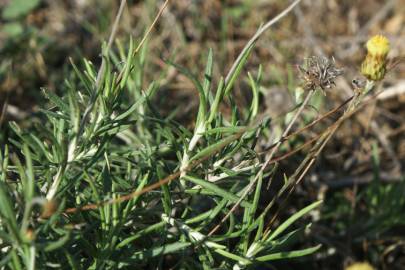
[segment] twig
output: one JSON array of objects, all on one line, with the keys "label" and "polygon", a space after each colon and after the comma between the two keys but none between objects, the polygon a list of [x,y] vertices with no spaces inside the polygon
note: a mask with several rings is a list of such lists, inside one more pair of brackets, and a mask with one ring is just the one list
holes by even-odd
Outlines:
[{"label": "twig", "polygon": [[405,80],[401,80],[396,84],[390,87],[386,88],[382,94],[380,96],[379,94],[378,100],[384,100],[398,96],[403,95],[405,95]]}]

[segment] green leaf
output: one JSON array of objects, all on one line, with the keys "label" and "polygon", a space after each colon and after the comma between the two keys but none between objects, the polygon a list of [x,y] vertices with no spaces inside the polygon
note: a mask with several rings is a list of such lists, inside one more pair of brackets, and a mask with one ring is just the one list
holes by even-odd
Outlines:
[{"label": "green leaf", "polygon": [[47,99],[48,99],[61,110],[65,113],[69,113],[69,105],[61,98],[50,91],[49,91],[44,88],[42,88],[42,92]]},{"label": "green leaf", "polygon": [[239,132],[238,134],[228,136],[221,140],[216,143],[210,145],[199,152],[190,159],[190,161],[197,160],[203,157],[205,157],[214,153],[221,149],[232,142],[233,142],[239,138],[240,138]]},{"label": "green leaf", "polygon": [[259,106],[259,94],[257,82],[253,79],[253,78],[249,71],[248,73],[249,81],[250,83],[253,96],[253,97],[250,109],[250,118],[254,118],[257,115]]},{"label": "green leaf", "polygon": [[0,261],[0,268],[4,269],[3,267],[8,264],[11,259],[13,254],[11,253],[13,252],[10,252],[6,255],[3,254],[5,253],[1,254],[4,256]]},{"label": "green leaf", "polygon": [[253,263],[248,259],[237,255],[224,250],[218,249],[217,249],[214,251],[221,255],[227,258],[240,262],[244,263],[246,265]]},{"label": "green leaf", "polygon": [[191,246],[191,242],[177,242],[175,243],[169,244],[161,246],[158,246],[151,249],[139,252],[136,252],[136,253],[132,255],[131,259],[134,259],[143,261],[146,259],[162,255],[179,251]]},{"label": "green leaf", "polygon": [[313,203],[300,210],[300,211],[296,213],[289,218],[283,223],[277,227],[277,228],[269,237],[266,241],[270,241],[275,238],[287,229],[290,225],[303,216],[308,213],[315,208],[320,205],[323,201],[322,200]]},{"label": "green leaf", "polygon": [[44,249],[44,251],[49,252],[57,249],[62,247],[65,243],[67,243],[70,238],[70,231],[66,232],[64,236],[61,237],[61,238],[56,241],[49,243],[48,243]]},{"label": "green leaf", "polygon": [[34,174],[32,161],[31,154],[27,145],[24,145],[23,150],[24,155],[26,160],[26,172],[22,171],[21,173],[27,174],[26,175],[26,181],[24,189],[25,195],[25,200],[30,203],[34,194],[35,179]]},{"label": "green leaf", "polygon": [[259,204],[260,194],[261,194],[262,186],[263,175],[261,173],[257,182],[255,193],[252,205],[252,208],[249,209],[249,220],[253,222],[254,220],[255,214]]},{"label": "green leaf", "polygon": [[10,19],[14,19],[27,14],[35,8],[40,4],[40,0],[11,0],[7,6],[3,9],[2,15],[3,19],[10,20]]},{"label": "green leaf", "polygon": [[57,113],[47,110],[43,109],[39,109],[39,111],[43,113],[49,117],[49,118],[62,119],[66,120],[70,120],[70,118],[66,115],[59,112]]},{"label": "green leaf", "polygon": [[206,68],[204,76],[203,90],[204,90],[206,98],[209,98],[210,96],[210,89],[212,81],[213,65],[213,53],[212,49],[209,49],[208,57],[207,62]]},{"label": "green leaf", "polygon": [[225,88],[224,94],[225,92],[225,96],[227,96],[232,88],[235,81],[239,75],[246,62],[248,57],[254,46],[254,42],[244,53],[237,64],[236,68],[232,74],[231,73],[229,79],[226,83]]},{"label": "green leaf", "polygon": [[273,241],[267,243],[270,243],[271,251],[274,252],[278,252],[287,249],[297,242],[299,241],[300,237],[304,235],[305,230],[309,229],[311,227],[311,223],[303,227],[292,231]]},{"label": "green leaf", "polygon": [[0,182],[0,214],[2,222],[6,225],[8,225],[9,230],[11,231],[13,236],[15,240],[19,240],[20,238],[18,231],[16,216],[13,209],[13,202],[10,197],[9,197],[7,188],[5,184],[1,180]]},{"label": "green leaf", "polygon": [[144,103],[147,98],[145,96],[141,96],[143,97],[138,100],[126,110],[126,111],[119,115],[115,118],[114,117],[114,122],[116,122],[120,120],[124,119],[130,115],[143,103]]},{"label": "green leaf", "polygon": [[214,208],[199,215],[191,218],[185,221],[185,224],[190,224],[199,222],[204,221],[210,221],[217,216],[226,205],[228,201],[227,199],[223,198],[219,204]]},{"label": "green leaf", "polygon": [[[219,133],[223,134],[224,133],[236,133],[245,132],[249,130],[249,128],[245,126],[234,126],[230,127],[219,127],[208,130],[203,133],[204,134],[209,135]],[[252,131],[255,128],[251,128]]]},{"label": "green leaf", "polygon": [[[195,184],[199,185],[213,192],[218,196],[220,196],[227,199],[232,202],[236,203],[239,199],[239,197],[223,189],[212,183],[202,179],[199,179],[195,177],[188,175],[184,175],[184,179],[194,183]],[[250,207],[252,206],[249,202],[245,201],[242,201],[241,205],[244,207]]]},{"label": "green leaf", "polygon": [[322,245],[317,245],[317,246],[300,250],[281,252],[275,253],[255,258],[258,261],[263,261],[261,262],[267,261],[284,259],[288,259],[305,256],[313,253],[317,251],[321,246]]},{"label": "green leaf", "polygon": [[219,105],[223,98],[224,89],[224,80],[222,76],[221,78],[218,85],[217,90],[213,104],[211,105],[210,112],[207,122],[207,124],[210,124],[212,122],[216,115],[219,107]]},{"label": "green leaf", "polygon": [[167,224],[165,221],[160,221],[162,222],[156,223],[142,230],[139,230],[138,232],[131,236],[125,239],[116,246],[117,249],[119,249],[144,236],[147,235],[147,234],[159,229]]},{"label": "green leaf", "polygon": [[120,83],[120,87],[123,88],[127,83],[129,76],[130,72],[132,69],[133,64],[133,60],[134,54],[133,55],[134,45],[133,39],[131,36],[130,40],[127,58],[126,59],[125,67],[124,67],[122,79]]}]

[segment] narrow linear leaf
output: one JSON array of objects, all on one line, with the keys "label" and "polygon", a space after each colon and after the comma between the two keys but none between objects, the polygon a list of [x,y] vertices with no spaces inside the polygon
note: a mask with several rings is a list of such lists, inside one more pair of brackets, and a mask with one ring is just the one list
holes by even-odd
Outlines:
[{"label": "narrow linear leaf", "polygon": [[139,252],[136,252],[131,258],[131,259],[142,260],[162,255],[179,251],[191,246],[191,242],[175,242],[177,243],[167,244],[169,245],[160,246],[147,250]]},{"label": "narrow linear leaf", "polygon": [[257,261],[262,261],[260,262],[275,260],[285,259],[289,259],[309,255],[317,251],[321,246],[322,245],[317,245],[317,246],[305,249],[292,251],[283,252],[275,253],[259,257],[256,258]]},{"label": "narrow linear leaf", "polygon": [[[188,175],[184,175],[184,179],[194,183],[195,184],[199,185],[213,192],[218,196],[220,196],[227,199],[232,202],[236,203],[239,199],[239,197],[231,193],[230,193],[214,184],[202,179],[199,179],[195,177]],[[249,202],[245,201],[242,201],[241,205],[244,207],[250,207],[252,206]]]},{"label": "narrow linear leaf", "polygon": [[313,209],[319,206],[323,201],[321,200],[316,202],[315,202],[306,207],[302,209],[298,212],[293,215],[280,225],[277,228],[269,237],[266,241],[270,241],[275,238],[287,229],[290,225],[303,216],[308,213]]},{"label": "narrow linear leaf", "polygon": [[234,71],[230,76],[229,81],[226,82],[225,89],[224,94],[225,92],[225,96],[227,96],[232,88],[235,81],[241,72],[241,71],[245,64],[254,46],[254,42],[244,53],[237,64],[237,65]]}]

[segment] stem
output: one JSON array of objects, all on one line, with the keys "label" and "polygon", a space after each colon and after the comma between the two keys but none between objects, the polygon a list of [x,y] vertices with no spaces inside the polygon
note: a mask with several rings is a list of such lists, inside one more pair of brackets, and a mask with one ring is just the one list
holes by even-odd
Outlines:
[{"label": "stem", "polygon": [[57,173],[56,174],[53,178],[53,182],[46,196],[46,198],[48,201],[52,200],[56,193],[59,185],[61,181],[63,173],[64,173],[65,169],[67,169],[68,166],[67,165],[65,166],[61,165],[58,169]]},{"label": "stem", "polygon": [[189,154],[195,147],[202,136],[201,134],[206,131],[205,130],[207,126],[203,123],[196,128],[194,133],[187,148],[184,151],[180,168],[180,180],[185,176],[186,172],[186,167],[187,169],[189,165],[189,161],[190,157]]}]

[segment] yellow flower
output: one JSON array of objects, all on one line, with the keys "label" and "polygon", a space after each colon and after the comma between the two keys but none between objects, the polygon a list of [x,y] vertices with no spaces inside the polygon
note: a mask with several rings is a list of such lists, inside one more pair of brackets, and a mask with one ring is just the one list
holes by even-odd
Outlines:
[{"label": "yellow flower", "polygon": [[361,262],[363,263],[356,262],[358,263],[355,263],[345,268],[345,270],[374,270],[374,269],[370,264],[366,262]]},{"label": "yellow flower", "polygon": [[380,35],[377,35],[368,40],[366,46],[369,54],[375,55],[379,55],[386,56],[388,53],[390,49],[390,43],[388,39],[384,36]]},{"label": "yellow flower", "polygon": [[390,49],[390,45],[389,40],[385,37],[381,35],[377,35],[368,40],[366,45],[368,53],[365,59],[362,64],[361,69],[361,73],[370,80],[376,81],[381,80],[384,78],[386,71],[386,64],[387,60],[386,58],[388,53]]}]

